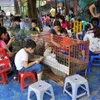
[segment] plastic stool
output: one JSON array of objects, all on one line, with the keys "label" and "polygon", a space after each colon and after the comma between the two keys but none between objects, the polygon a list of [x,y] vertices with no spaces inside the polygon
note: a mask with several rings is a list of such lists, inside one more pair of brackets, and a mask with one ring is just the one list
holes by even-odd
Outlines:
[{"label": "plastic stool", "polygon": [[0,75],[2,79],[0,82],[1,83],[5,84],[3,85],[7,84],[6,80],[7,76],[7,73],[5,72],[1,73]]},{"label": "plastic stool", "polygon": [[[65,80],[63,94],[65,92],[69,94],[72,98],[72,100],[75,100],[80,97],[86,94],[87,91],[87,95],[90,96],[88,84],[88,82],[85,78],[81,76],[76,74],[76,75],[71,76],[66,78]],[[79,95],[77,95],[77,91],[79,87],[80,87],[86,91],[86,92],[83,93]],[[70,83],[72,87],[72,95],[66,88],[66,87],[68,83]],[[85,88],[82,86],[80,85],[85,85],[86,88]]]},{"label": "plastic stool", "polygon": [[90,59],[88,66],[88,74],[90,74],[92,65],[96,66],[100,66],[100,53],[99,55],[91,56]]},{"label": "plastic stool", "polygon": [[23,89],[31,84],[24,84],[24,80],[27,78],[31,78],[35,83],[36,81],[35,73],[31,72],[19,72],[18,75],[18,82],[21,83],[21,90],[25,90]]},{"label": "plastic stool", "polygon": [[[29,86],[28,91],[28,100],[32,100],[30,99],[30,95],[31,91],[35,92],[36,96],[37,96],[37,100],[43,100],[43,96],[45,92],[46,93],[51,96],[52,96],[52,99],[50,100],[55,100],[54,94],[53,90],[52,85],[49,84],[44,81],[41,80]],[[47,92],[48,89],[51,93]]]}]

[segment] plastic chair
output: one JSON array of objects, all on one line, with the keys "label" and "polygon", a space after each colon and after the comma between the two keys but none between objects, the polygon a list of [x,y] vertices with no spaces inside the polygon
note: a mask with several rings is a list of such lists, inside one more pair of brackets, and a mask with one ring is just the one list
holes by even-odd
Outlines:
[{"label": "plastic chair", "polygon": [[0,74],[1,78],[0,83],[7,84],[6,80],[7,76],[7,71],[9,71],[11,67],[10,61],[8,55],[4,49],[2,48],[0,48]]},{"label": "plastic chair", "polygon": [[[63,94],[65,92],[71,96],[72,98],[72,100],[76,100],[76,99],[81,97],[86,94],[89,96],[90,96],[89,88],[88,83],[88,82],[85,78],[81,76],[76,74],[77,75],[73,75],[66,78],[65,81],[64,85]],[[68,83],[70,83],[72,88],[72,93],[69,92],[66,88]],[[86,91],[87,92],[84,92],[78,95],[77,93],[78,91],[79,86],[80,87]],[[83,85],[86,87],[81,86]]]},{"label": "plastic chair", "polygon": [[[53,90],[52,85],[44,81],[41,80],[29,86],[28,91],[28,100],[32,100],[30,98],[31,91],[32,91],[36,94],[37,100],[43,100],[43,97],[45,93],[52,97],[50,100],[55,100],[54,94]],[[49,90],[49,91],[48,92],[48,90]]]},{"label": "plastic chair", "polygon": [[0,79],[0,83],[3,83],[4,85],[8,83],[6,82],[7,74],[7,73],[5,72],[1,73],[0,75],[2,79],[1,81]]},{"label": "plastic chair", "polygon": [[34,82],[36,82],[36,78],[35,73],[31,72],[19,72],[18,75],[18,82],[21,83],[21,90],[25,90],[23,89],[31,84],[27,84],[29,83],[25,84],[24,80],[27,78],[31,78]]},{"label": "plastic chair", "polygon": [[91,67],[94,66],[99,66],[100,68],[100,55],[95,55],[97,56],[91,56],[90,59],[88,66],[88,73],[89,75],[91,71]]}]

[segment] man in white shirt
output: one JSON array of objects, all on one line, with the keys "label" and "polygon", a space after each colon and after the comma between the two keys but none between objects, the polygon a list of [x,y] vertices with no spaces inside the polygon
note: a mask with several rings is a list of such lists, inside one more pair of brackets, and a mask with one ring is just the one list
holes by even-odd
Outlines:
[{"label": "man in white shirt", "polygon": [[29,58],[29,54],[34,54],[34,48],[36,47],[36,43],[32,40],[30,39],[28,40],[27,41],[25,47],[18,51],[18,52],[15,57],[15,61],[16,69],[21,72],[35,72],[37,75],[38,80],[41,80],[43,68],[43,67],[40,63],[39,65],[40,61],[44,58],[42,57],[35,59],[31,59],[32,62],[29,63],[30,59]]}]

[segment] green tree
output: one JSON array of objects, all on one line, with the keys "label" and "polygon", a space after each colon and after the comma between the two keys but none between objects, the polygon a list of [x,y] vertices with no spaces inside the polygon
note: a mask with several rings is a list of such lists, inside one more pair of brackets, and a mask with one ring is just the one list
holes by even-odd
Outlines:
[{"label": "green tree", "polygon": [[79,4],[82,9],[83,9],[89,5],[90,4],[91,4],[97,0],[79,0]]},{"label": "green tree", "polygon": [[30,18],[36,19],[37,18],[36,7],[36,1],[38,0],[21,0],[21,6],[22,10],[21,8],[22,12],[22,16],[28,16]]}]

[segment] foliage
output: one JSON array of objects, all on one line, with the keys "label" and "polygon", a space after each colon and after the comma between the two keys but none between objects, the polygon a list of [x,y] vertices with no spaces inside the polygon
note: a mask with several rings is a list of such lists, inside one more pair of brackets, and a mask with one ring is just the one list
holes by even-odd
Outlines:
[{"label": "foliage", "polygon": [[32,31],[20,30],[11,30],[11,36],[14,36],[15,37],[15,41],[12,43],[13,51],[17,51],[24,47],[27,39],[31,39],[31,37]]},{"label": "foliage", "polygon": [[81,16],[84,20],[89,21],[90,21],[92,17],[89,11],[89,6],[97,0],[79,0],[79,5],[80,9],[77,13],[77,16]]}]

